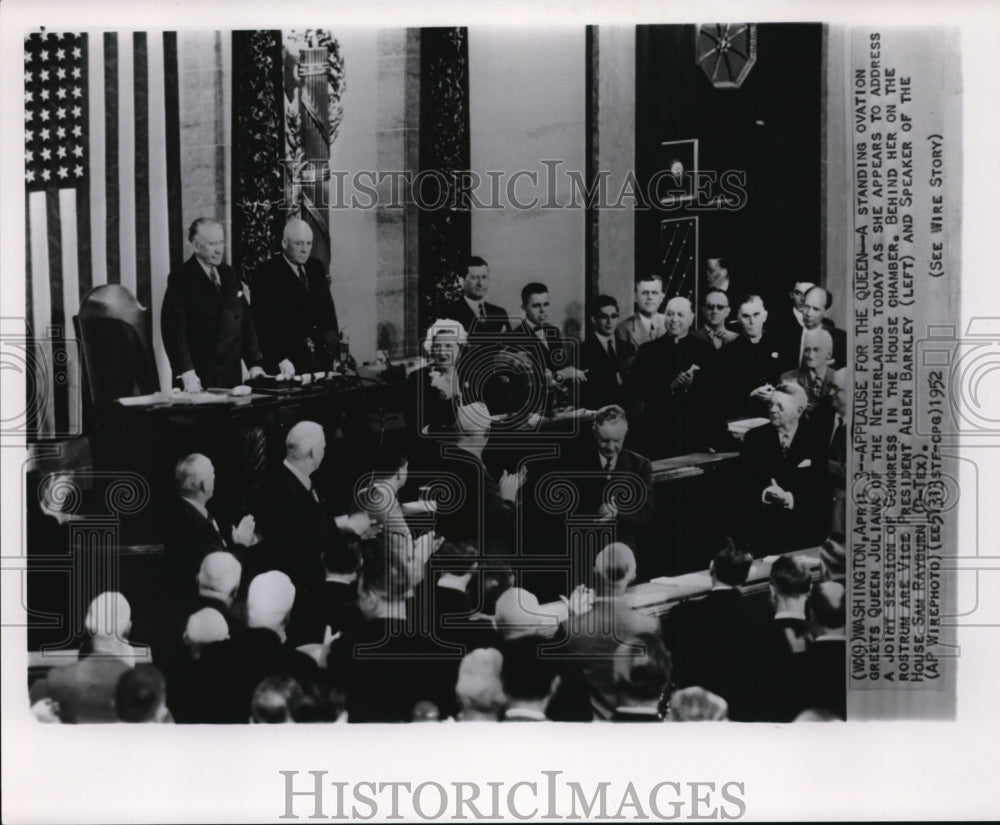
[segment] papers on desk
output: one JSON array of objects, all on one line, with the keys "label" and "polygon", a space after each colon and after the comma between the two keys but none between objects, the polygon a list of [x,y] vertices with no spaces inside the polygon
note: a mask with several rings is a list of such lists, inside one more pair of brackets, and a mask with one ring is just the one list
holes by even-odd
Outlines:
[{"label": "papers on desk", "polygon": [[239,397],[231,396],[227,390],[205,391],[190,393],[177,389],[169,391],[137,396],[118,398],[118,402],[121,406],[130,407],[147,407],[159,405],[178,406],[186,406],[206,404],[223,404],[246,403],[252,398],[249,394]]},{"label": "papers on desk", "polygon": [[761,417],[755,417],[753,418],[739,419],[729,422],[727,426],[729,433],[733,435],[737,440],[742,441],[746,433],[751,430],[769,424],[769,419]]},{"label": "papers on desk", "polygon": [[417,501],[401,503],[400,506],[404,516],[410,515],[412,516],[430,514],[435,513],[437,508],[437,503],[434,499],[425,501],[419,500]]}]

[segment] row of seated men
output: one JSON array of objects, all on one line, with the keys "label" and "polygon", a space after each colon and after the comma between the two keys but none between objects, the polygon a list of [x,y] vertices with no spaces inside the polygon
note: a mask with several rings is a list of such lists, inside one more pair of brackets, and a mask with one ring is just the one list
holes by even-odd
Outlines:
[{"label": "row of seated men", "polygon": [[635,611],[626,603],[636,564],[629,547],[615,543],[603,549],[595,560],[593,588],[579,586],[557,602],[541,604],[531,592],[515,585],[510,568],[479,566],[485,560],[471,542],[446,542],[436,553],[437,564],[415,567],[382,539],[365,540],[347,554],[331,551],[325,555],[328,618],[323,643],[297,644],[291,633],[301,594],[286,574],[274,569],[245,580],[243,566],[229,550],[213,551],[203,558],[187,598],[174,593],[177,620],[169,634],[146,649],[129,643],[133,608],[119,592],[103,592],[91,602],[78,662],[56,666],[29,687],[34,716],[45,722],[156,722],[207,723],[477,721],[656,721],[845,719],[845,618],[843,545],[827,541],[822,552],[822,578],[814,582],[801,557],[776,556],[770,570],[771,605],[760,611],[742,593],[753,559],[730,541],[718,550],[710,567],[711,590],[701,598],[678,603],[662,620]]}]

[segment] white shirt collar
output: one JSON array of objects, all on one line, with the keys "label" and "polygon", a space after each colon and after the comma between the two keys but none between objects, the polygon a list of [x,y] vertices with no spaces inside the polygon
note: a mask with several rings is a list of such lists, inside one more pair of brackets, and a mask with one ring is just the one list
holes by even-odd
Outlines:
[{"label": "white shirt collar", "polygon": [[463,294],[463,298],[469,307],[478,315],[480,306],[485,303],[485,299],[473,300],[469,298]]},{"label": "white shirt collar", "polygon": [[307,490],[311,490],[313,486],[310,477],[301,472],[301,471],[286,460],[283,461],[284,466],[294,475]]},{"label": "white shirt collar", "polygon": [[797,322],[800,327],[804,326],[802,314],[801,310],[795,307],[794,306],[792,310]]},{"label": "white shirt collar", "polygon": [[598,340],[604,344],[606,350],[606,346],[609,341],[613,341],[614,336],[613,333],[610,335],[605,335],[595,330],[594,333]]}]

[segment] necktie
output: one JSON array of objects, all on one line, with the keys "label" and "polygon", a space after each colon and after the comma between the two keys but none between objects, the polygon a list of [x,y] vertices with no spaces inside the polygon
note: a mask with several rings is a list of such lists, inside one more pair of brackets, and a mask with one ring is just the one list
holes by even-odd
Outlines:
[{"label": "necktie", "polygon": [[650,328],[650,340],[655,340],[657,337],[657,331],[655,323],[651,321]]},{"label": "necktie", "polygon": [[823,379],[814,374],[812,379],[811,386],[813,396],[818,400],[820,398],[823,386]]},{"label": "necktie", "polygon": [[486,317],[484,305],[482,302],[479,305],[479,321],[486,322]]},{"label": "necktie", "polygon": [[603,469],[605,473],[610,475],[612,462],[612,458],[606,458],[605,461],[604,467]]},{"label": "necktie", "polygon": [[304,267],[301,263],[297,267],[300,280],[305,287],[308,288],[308,281]]},{"label": "necktie", "polygon": [[616,352],[614,344],[613,338],[609,337],[607,343],[607,351],[609,356],[614,360],[616,356]]},{"label": "necktie", "polygon": [[210,277],[213,284],[217,291],[221,289],[221,280],[217,270],[215,266],[210,267]]},{"label": "necktie", "polygon": [[314,486],[311,485],[309,489],[310,494],[314,500],[318,503],[320,503],[320,498]]}]

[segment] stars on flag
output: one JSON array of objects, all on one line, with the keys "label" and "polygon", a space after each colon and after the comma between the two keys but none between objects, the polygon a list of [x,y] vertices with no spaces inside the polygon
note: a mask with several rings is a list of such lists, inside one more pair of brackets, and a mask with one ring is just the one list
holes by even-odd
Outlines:
[{"label": "stars on flag", "polygon": [[85,120],[86,104],[84,71],[86,67],[86,38],[82,34],[48,32],[31,34],[24,39],[25,154],[25,181],[31,188],[42,188],[48,185],[71,186],[86,178],[88,171]]}]

